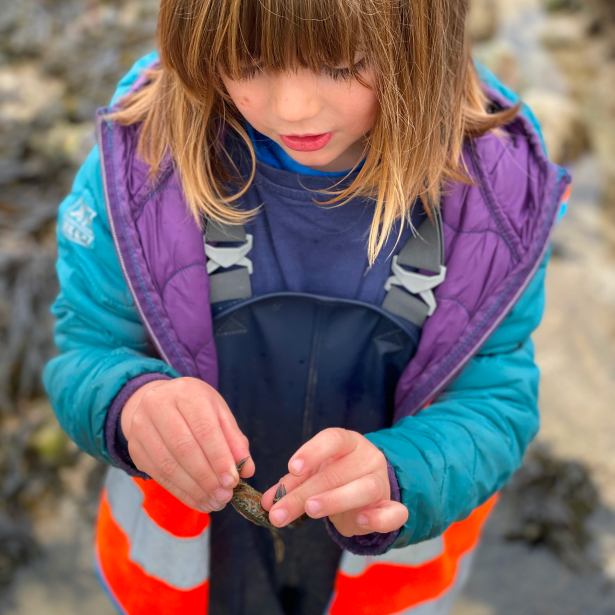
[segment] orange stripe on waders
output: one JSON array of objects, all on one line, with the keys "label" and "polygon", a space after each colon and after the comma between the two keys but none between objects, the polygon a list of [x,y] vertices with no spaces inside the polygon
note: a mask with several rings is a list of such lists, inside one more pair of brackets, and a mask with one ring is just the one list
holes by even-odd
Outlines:
[{"label": "orange stripe on waders", "polygon": [[433,560],[419,566],[403,566],[382,562],[374,562],[360,575],[351,577],[338,570],[335,588],[335,597],[330,608],[330,615],[393,615],[430,600],[437,598],[453,585],[456,575],[459,559],[473,548],[478,541],[481,529],[497,498],[497,494],[472,512],[467,519],[453,524],[443,533],[444,553]]},{"label": "orange stripe on waders", "polygon": [[209,585],[208,581],[197,587],[187,591],[177,589],[145,573],[142,568],[129,559],[129,546],[128,539],[113,519],[105,491],[103,491],[99,513],[98,526],[97,547],[102,576],[119,604],[130,615],[206,615],[208,602]]},{"label": "orange stripe on waders", "polygon": [[197,511],[187,506],[153,480],[145,480],[138,478],[132,478],[144,495],[143,508],[149,516],[158,526],[177,537],[186,538],[198,536],[209,524],[209,515]]}]

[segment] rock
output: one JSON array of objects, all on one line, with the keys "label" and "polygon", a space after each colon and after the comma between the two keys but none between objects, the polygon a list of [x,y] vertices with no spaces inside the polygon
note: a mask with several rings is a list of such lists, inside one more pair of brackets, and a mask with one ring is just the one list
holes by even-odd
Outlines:
[{"label": "rock", "polygon": [[22,523],[17,524],[4,515],[0,515],[0,588],[4,587],[10,584],[14,575],[18,568],[31,562],[33,559],[41,554],[41,550],[34,539],[30,528],[26,524]]},{"label": "rock", "polygon": [[45,132],[37,132],[32,135],[29,144],[32,149],[57,164],[67,164],[73,167],[80,166],[96,143],[95,138],[95,131],[93,122],[72,123],[66,122],[59,122]]},{"label": "rock", "polygon": [[27,63],[15,67],[11,66],[0,67],[0,123],[5,124],[15,123],[24,124],[35,122],[47,124],[62,115],[63,108],[61,100],[64,94],[65,86],[61,80],[43,75],[35,63]]},{"label": "rock", "polygon": [[615,24],[615,0],[590,0],[590,5],[593,10],[597,15],[599,17],[612,24]]},{"label": "rock", "polygon": [[14,410],[18,401],[43,393],[41,375],[44,365],[56,352],[52,332],[53,318],[49,309],[58,292],[55,268],[56,250],[40,244],[26,233],[0,233],[0,283],[1,311],[9,316],[3,319],[5,325],[0,327],[0,412]]},{"label": "rock", "polygon": [[508,499],[516,512],[514,524],[505,535],[510,540],[520,540],[532,545],[542,545],[553,551],[559,559],[573,569],[582,569],[591,564],[586,550],[591,539],[588,523],[589,517],[597,510],[599,503],[599,494],[587,468],[579,462],[554,458],[546,446],[534,443],[530,449],[522,467],[504,491],[504,497]]},{"label": "rock", "polygon": [[590,26],[588,20],[577,14],[569,14],[556,14],[546,21],[541,36],[542,43],[549,49],[554,50],[563,49],[568,50],[585,45],[587,40],[587,36]]},{"label": "rock", "polygon": [[68,437],[55,418],[49,420],[32,434],[29,443],[29,447],[45,465],[54,467],[62,465],[68,457],[67,453]]},{"label": "rock", "polygon": [[[62,99],[66,87],[61,80],[44,76],[34,63],[27,63],[15,67],[11,66],[0,67],[0,163],[5,167],[12,162],[20,161],[24,157],[29,136],[38,126],[48,126],[63,115],[63,106]],[[12,174],[19,175],[17,168]]]},{"label": "rock", "polygon": [[471,41],[476,42],[483,42],[492,39],[496,33],[499,26],[500,18],[500,13],[499,4],[494,0],[471,0],[466,23],[468,35]]},{"label": "rock", "polygon": [[[118,81],[138,58],[155,49],[154,38],[159,4],[159,0],[112,0],[108,2],[89,2],[84,11],[80,0],[65,0],[66,10],[70,9],[70,17],[63,31],[63,36],[54,36],[49,40],[47,49],[42,61],[46,70],[63,78],[66,82],[71,95],[72,106],[70,119],[76,121],[91,121],[96,108],[107,104]],[[67,62],[67,58],[75,59]]]},{"label": "rock", "polygon": [[515,49],[507,42],[501,39],[495,39],[495,40],[475,45],[473,51],[473,57],[484,65],[505,85],[514,91],[521,91],[523,86],[519,62]]},{"label": "rock", "polygon": [[549,157],[554,162],[560,165],[571,163],[587,150],[589,146],[589,139],[588,130],[579,105],[567,97],[548,91],[535,89],[526,91],[523,96],[523,100],[532,110],[540,122]]},{"label": "rock", "polygon": [[[45,46],[53,34],[60,16],[57,3],[49,3],[53,8],[38,0],[21,0],[17,2],[4,2],[0,14],[0,51],[11,57],[22,56],[30,56],[44,52]],[[54,10],[56,14],[55,19],[53,14]]]},{"label": "rock", "polygon": [[583,8],[583,0],[543,0],[543,3],[547,11],[552,12],[567,10],[575,11]]}]

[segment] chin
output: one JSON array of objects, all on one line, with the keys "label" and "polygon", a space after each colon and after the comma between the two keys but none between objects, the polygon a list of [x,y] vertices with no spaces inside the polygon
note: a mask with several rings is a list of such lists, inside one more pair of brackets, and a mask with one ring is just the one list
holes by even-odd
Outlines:
[{"label": "chin", "polygon": [[298,162],[307,166],[323,166],[329,164],[337,158],[339,154],[333,155],[330,153],[325,153],[324,151],[304,152],[299,152],[292,150],[287,150],[290,156]]}]

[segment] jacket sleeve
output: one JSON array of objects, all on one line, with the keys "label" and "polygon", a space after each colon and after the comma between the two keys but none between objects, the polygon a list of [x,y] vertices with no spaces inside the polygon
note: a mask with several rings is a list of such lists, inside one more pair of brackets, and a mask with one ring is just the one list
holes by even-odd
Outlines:
[{"label": "jacket sleeve", "polygon": [[399,548],[435,537],[443,533],[452,523],[463,519],[505,485],[521,464],[525,449],[539,430],[538,395],[539,371],[534,361],[534,350],[530,335],[539,324],[544,310],[544,283],[546,259],[509,315],[446,391],[431,405],[414,416],[403,419],[390,428],[367,435],[368,439],[382,450],[395,471],[401,491],[401,500],[409,511],[409,519],[389,548]]},{"label": "jacket sleeve", "polygon": [[49,362],[44,371],[43,380],[52,405],[61,425],[78,446],[101,461],[119,465],[109,454],[105,436],[105,420],[113,401],[126,384],[146,374],[161,378],[180,376],[162,360],[155,357],[122,273],[108,224],[98,151],[94,149],[78,173],[71,193],[60,206],[58,222],[58,253],[57,270],[61,291],[51,309],[56,319],[54,334],[60,354]]}]

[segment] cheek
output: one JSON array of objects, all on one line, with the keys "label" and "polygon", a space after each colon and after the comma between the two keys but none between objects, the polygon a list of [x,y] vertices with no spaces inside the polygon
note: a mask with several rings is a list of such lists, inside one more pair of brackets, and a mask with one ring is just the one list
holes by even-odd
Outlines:
[{"label": "cheek", "polygon": [[236,106],[241,109],[248,108],[251,104],[254,97],[249,86],[247,88],[244,84],[240,84],[224,77],[222,79],[228,93],[233,100]]},{"label": "cheek", "polygon": [[[363,86],[355,80],[348,89],[348,86],[336,87],[329,92],[331,96],[330,101],[335,106],[337,115],[348,132],[352,134],[362,134],[372,128],[376,120],[379,107],[378,99],[374,91]],[[366,75],[366,79],[368,83],[372,84],[371,75]]]},{"label": "cheek", "polygon": [[340,110],[340,114],[344,119],[345,124],[350,132],[361,134],[370,129],[374,124],[377,116],[378,106],[378,102],[374,94],[369,91],[365,92],[365,88],[361,88],[361,91],[354,94]]}]

